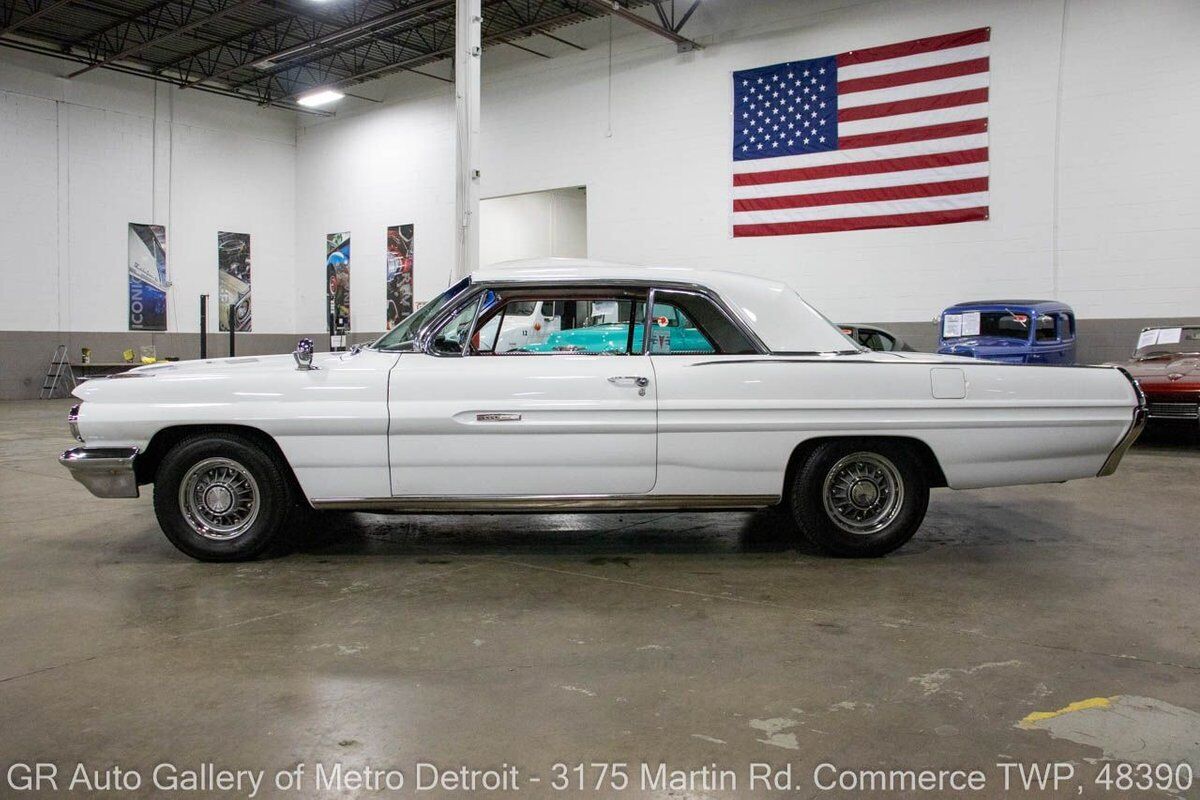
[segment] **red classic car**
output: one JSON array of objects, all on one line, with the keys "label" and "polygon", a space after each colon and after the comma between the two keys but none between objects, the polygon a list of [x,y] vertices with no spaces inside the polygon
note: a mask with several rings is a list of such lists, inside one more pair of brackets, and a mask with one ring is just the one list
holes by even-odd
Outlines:
[{"label": "red classic car", "polygon": [[1123,365],[1140,384],[1149,404],[1148,415],[1152,421],[1182,421],[1196,424],[1200,419],[1200,326],[1149,327],[1141,332],[1133,358]]}]

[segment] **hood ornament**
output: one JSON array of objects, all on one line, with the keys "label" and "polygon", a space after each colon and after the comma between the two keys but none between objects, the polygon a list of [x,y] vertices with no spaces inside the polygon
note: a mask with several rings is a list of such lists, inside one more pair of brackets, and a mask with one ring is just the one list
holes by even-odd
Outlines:
[{"label": "hood ornament", "polygon": [[314,347],[312,339],[306,338],[302,338],[298,342],[295,350],[293,356],[297,364],[297,370],[314,370],[320,368],[312,365]]},{"label": "hood ornament", "polygon": [[1184,376],[1184,374],[1179,372],[1172,372],[1167,375],[1169,381],[1176,381],[1181,380]]}]

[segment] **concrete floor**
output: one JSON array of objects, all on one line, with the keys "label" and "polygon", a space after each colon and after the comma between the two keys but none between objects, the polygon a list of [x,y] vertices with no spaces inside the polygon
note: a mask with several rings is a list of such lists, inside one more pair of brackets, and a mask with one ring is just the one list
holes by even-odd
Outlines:
[{"label": "concrete floor", "polygon": [[[419,760],[449,768],[518,766],[523,795],[548,796],[553,762],[625,761],[635,772],[630,788],[591,796],[667,796],[665,788],[641,784],[640,763],[690,770],[710,763],[737,772],[738,786],[710,792],[694,783],[673,797],[744,796],[750,763],[792,764],[797,797],[817,796],[812,767],[826,759],[846,768],[977,768],[987,772],[986,797],[1002,794],[1000,761],[1071,761],[1080,772],[1074,783],[1038,796],[1103,796],[1091,783],[1104,758],[1190,761],[1200,778],[1200,514],[1200,446],[1139,444],[1114,477],[1050,486],[934,494],[924,528],[908,546],[886,560],[848,561],[820,557],[780,537],[763,514],[408,518],[355,515],[334,544],[248,565],[201,565],[175,551],[157,529],[148,494],[131,501],[95,500],[54,462],[67,445],[65,401],[0,403],[0,766],[32,760],[141,770],[144,794],[158,762],[274,772],[305,762],[309,782],[318,764],[403,769],[412,789]],[[330,795],[307,784],[302,793],[261,789],[258,797]],[[1027,716],[1094,698],[1080,708],[1038,721]],[[349,788],[339,796],[375,795]]]}]

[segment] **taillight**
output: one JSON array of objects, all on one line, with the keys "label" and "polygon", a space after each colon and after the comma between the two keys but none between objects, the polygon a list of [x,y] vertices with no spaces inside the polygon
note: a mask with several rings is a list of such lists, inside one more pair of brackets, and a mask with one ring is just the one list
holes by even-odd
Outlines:
[{"label": "taillight", "polygon": [[78,425],[78,416],[81,404],[76,404],[71,407],[68,416],[68,425],[72,436],[79,442],[83,444],[84,440],[80,433]]}]

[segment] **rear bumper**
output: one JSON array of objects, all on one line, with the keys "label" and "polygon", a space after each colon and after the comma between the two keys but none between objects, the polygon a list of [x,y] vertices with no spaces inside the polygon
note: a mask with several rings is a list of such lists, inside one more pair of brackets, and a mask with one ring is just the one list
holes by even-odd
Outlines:
[{"label": "rear bumper", "polygon": [[140,496],[133,462],[140,451],[136,448],[96,448],[78,447],[65,451],[59,458],[59,463],[66,467],[73,477],[85,486],[95,496],[105,498],[135,498]]},{"label": "rear bumper", "polygon": [[1098,473],[1098,477],[1108,476],[1114,473],[1124,455],[1134,443],[1145,427],[1148,417],[1148,405],[1146,397],[1138,383],[1126,369],[1120,367],[1116,367],[1132,384],[1135,394],[1137,403],[1133,411],[1131,424],[1129,428],[1108,457]]}]

